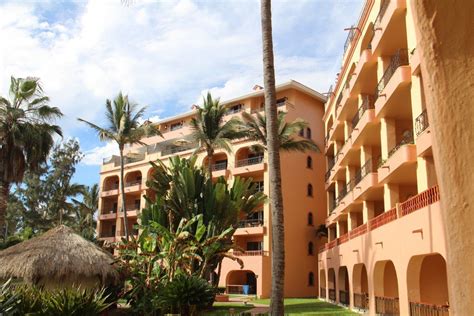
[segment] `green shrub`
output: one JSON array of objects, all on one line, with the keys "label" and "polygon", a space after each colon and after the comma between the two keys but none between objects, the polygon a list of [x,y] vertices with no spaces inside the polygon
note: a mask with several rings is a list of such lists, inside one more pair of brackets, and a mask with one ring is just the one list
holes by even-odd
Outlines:
[{"label": "green shrub", "polygon": [[211,306],[214,300],[216,292],[215,288],[210,285],[207,281],[197,276],[190,276],[182,274],[177,276],[163,288],[163,290],[159,293],[158,300],[163,312],[174,313],[179,313],[183,315],[196,315],[198,311]]},{"label": "green shrub", "polygon": [[19,295],[13,292],[12,289],[12,283],[11,279],[6,282],[0,287],[0,315],[9,314],[13,313],[17,310],[17,306],[19,302]]}]

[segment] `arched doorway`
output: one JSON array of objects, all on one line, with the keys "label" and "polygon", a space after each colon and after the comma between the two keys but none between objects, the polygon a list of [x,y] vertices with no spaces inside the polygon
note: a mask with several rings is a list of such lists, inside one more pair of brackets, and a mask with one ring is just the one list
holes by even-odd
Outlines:
[{"label": "arched doorway", "polygon": [[247,270],[233,270],[228,273],[226,279],[226,290],[227,294],[234,294],[255,295],[257,292],[257,278],[254,272]]},{"label": "arched doorway", "polygon": [[396,271],[393,262],[388,260],[389,261],[380,261],[375,264],[374,275],[374,284],[376,313],[379,314],[399,315],[399,305],[398,282]]},{"label": "arched doorway", "polygon": [[319,297],[322,298],[326,298],[326,275],[325,270],[320,270],[319,276],[320,288]]},{"label": "arched doorway", "polygon": [[449,315],[449,303],[447,281],[446,263],[444,258],[439,254],[428,254],[424,255],[415,256],[411,258],[408,266],[407,275],[408,296],[410,307],[410,311],[411,315],[441,315],[439,316]]},{"label": "arched doorway", "polygon": [[349,280],[347,267],[344,266],[339,268],[338,277],[339,298],[339,303],[348,306],[350,302],[349,293]]},{"label": "arched doorway", "polygon": [[335,272],[333,268],[330,268],[328,271],[328,297],[330,301],[336,302],[336,279]]},{"label": "arched doorway", "polygon": [[363,263],[355,265],[353,269],[353,294],[354,306],[360,310],[367,311],[369,308],[368,284],[368,279],[366,267]]}]

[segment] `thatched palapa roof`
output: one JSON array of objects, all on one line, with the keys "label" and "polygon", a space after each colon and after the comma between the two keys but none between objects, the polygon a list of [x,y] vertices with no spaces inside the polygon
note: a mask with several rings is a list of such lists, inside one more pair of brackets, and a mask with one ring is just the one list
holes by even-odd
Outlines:
[{"label": "thatched palapa roof", "polygon": [[114,260],[112,255],[103,250],[91,242],[76,234],[71,228],[61,225],[39,236],[12,246],[0,252],[0,279],[17,278],[21,278],[27,283],[37,284],[43,280],[55,280],[61,282],[71,280],[77,280],[95,278],[104,285],[107,284],[116,283],[119,277],[118,273],[113,265]]}]

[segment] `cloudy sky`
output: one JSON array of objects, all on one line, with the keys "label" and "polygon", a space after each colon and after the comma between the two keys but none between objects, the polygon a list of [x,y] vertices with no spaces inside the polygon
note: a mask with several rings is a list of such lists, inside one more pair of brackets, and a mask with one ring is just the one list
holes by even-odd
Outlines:
[{"label": "cloudy sky", "polygon": [[[225,99],[248,93],[254,84],[262,84],[261,39],[258,0],[153,0],[128,0],[129,5],[123,5],[122,0],[72,1],[36,0],[10,1],[0,0],[0,95],[8,93],[9,77],[37,76],[41,78],[46,94],[51,97],[52,104],[61,108],[65,116],[59,123],[64,129],[65,137],[77,137],[86,156],[79,166],[76,181],[89,184],[97,181],[101,159],[114,153],[115,147],[98,141],[94,133],[75,119],[81,117],[102,124],[105,99],[112,98],[121,90],[136,102],[149,108],[145,117],[154,119],[167,117],[190,109],[191,104],[199,102],[202,94],[209,90],[215,95]],[[273,26],[277,83],[293,79],[322,92],[327,91],[340,67],[342,51],[346,35],[345,28],[356,22],[362,6],[363,0],[273,0]]]}]

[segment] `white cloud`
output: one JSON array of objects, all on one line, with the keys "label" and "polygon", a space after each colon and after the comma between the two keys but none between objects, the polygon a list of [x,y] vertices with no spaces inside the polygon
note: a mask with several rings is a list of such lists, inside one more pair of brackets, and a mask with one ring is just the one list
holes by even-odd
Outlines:
[{"label": "white cloud", "polygon": [[82,164],[89,165],[101,165],[103,161],[104,158],[107,158],[112,156],[113,155],[118,155],[118,147],[116,143],[112,142],[109,142],[102,146],[98,146],[92,149],[87,151],[84,153],[84,157],[81,162]]}]

